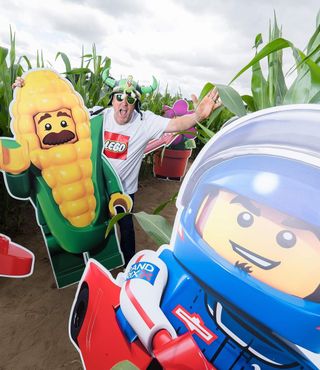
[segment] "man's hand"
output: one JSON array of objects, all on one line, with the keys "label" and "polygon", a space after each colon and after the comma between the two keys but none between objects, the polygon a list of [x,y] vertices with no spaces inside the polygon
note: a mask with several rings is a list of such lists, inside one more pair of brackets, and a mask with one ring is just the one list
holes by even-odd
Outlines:
[{"label": "man's hand", "polygon": [[199,104],[197,97],[194,95],[192,95],[192,100],[195,108],[195,112],[197,120],[198,121],[200,122],[204,120],[209,117],[212,112],[213,111],[219,107],[220,107],[222,103],[219,99],[219,94],[217,90],[216,89],[212,89],[202,100]]},{"label": "man's hand", "polygon": [[23,87],[25,82],[24,83],[24,79],[21,77],[17,77],[15,81],[12,85],[12,89],[15,89],[17,87]]},{"label": "man's hand", "polygon": [[196,125],[197,123],[202,121],[209,117],[212,112],[216,109],[221,106],[222,103],[219,99],[219,95],[216,89],[212,89],[202,100],[200,103],[195,95],[192,95],[192,98],[195,109],[194,113],[178,117],[173,118],[169,121],[165,131],[167,133],[183,131],[187,130]]},{"label": "man's hand", "polygon": [[109,210],[112,217],[116,215],[117,214],[116,209],[116,207],[122,207],[124,212],[130,212],[132,208],[132,200],[130,196],[126,194],[116,193],[115,193],[111,195],[109,202]]}]

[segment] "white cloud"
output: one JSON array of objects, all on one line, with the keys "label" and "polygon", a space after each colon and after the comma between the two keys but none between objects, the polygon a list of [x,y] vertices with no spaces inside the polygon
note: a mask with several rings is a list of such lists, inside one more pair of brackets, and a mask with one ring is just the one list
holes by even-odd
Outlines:
[{"label": "white cloud", "polygon": [[[9,44],[9,23],[16,32],[17,53],[26,55],[34,60],[37,50],[43,50],[45,60],[50,62],[56,70],[63,71],[62,60],[54,61],[57,51],[64,51],[69,57],[74,67],[79,67],[82,45],[87,53],[91,53],[94,42],[100,55],[110,57],[112,61],[111,74],[117,78],[131,74],[142,83],[149,84],[152,74],[156,76],[164,89],[167,84],[173,94],[180,88],[185,97],[189,97],[192,92],[199,93],[203,85],[208,81],[227,84],[231,79],[254,55],[252,48],[256,34],[261,33],[267,43],[269,21],[273,16],[273,8],[276,11],[279,25],[283,24],[283,36],[302,49],[315,29],[315,19],[318,8],[318,0],[309,0],[307,4],[294,0],[271,0],[267,2],[258,0],[246,0],[241,2],[234,0],[225,0],[221,2],[210,0],[195,1],[187,0],[164,0],[157,2],[142,0],[56,0],[48,3],[38,0],[30,0],[26,7],[23,1],[15,0],[10,2],[0,0],[0,36],[2,46]],[[241,92],[248,92],[250,84],[250,71],[232,85]],[[290,53],[286,53],[285,65],[289,66],[294,62]]]}]

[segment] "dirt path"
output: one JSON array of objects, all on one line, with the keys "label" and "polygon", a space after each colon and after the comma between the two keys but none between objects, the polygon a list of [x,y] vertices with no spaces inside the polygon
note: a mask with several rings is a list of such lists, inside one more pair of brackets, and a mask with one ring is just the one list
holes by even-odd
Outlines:
[{"label": "dirt path", "polygon": [[[0,278],[0,333],[1,337],[0,356],[0,370],[45,370],[66,369],[71,370],[82,369],[80,357],[71,343],[68,336],[68,321],[70,310],[76,290],[76,285],[60,290],[56,288],[42,235],[36,223],[32,206],[27,205],[23,214],[23,227],[15,232],[8,236],[15,242],[20,244],[31,250],[36,256],[34,272],[31,277],[20,279]],[[163,181],[153,178],[142,180],[138,194],[137,192],[135,211],[142,211],[151,212],[160,204],[171,197],[180,187],[181,183]],[[158,248],[136,224],[137,250]],[[162,214],[173,223],[176,212],[175,206],[170,205]]]}]

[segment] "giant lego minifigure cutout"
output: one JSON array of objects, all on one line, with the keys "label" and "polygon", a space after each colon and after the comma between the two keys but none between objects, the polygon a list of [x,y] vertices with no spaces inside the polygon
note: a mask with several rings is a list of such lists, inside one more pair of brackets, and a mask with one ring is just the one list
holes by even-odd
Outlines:
[{"label": "giant lego minifigure cutout", "polygon": [[[140,369],[148,369],[153,356],[164,369],[320,369],[320,363],[320,177],[320,105],[291,105],[264,110],[239,119],[225,127],[206,145],[193,164],[184,180],[177,200],[178,212],[170,245],[162,247],[158,252],[140,251],[114,283],[99,264],[91,261],[80,284],[70,320],[70,332],[72,339],[79,349],[87,370],[109,368],[126,359]],[[102,299],[96,304],[98,297],[107,296],[106,291],[110,292],[110,300]],[[112,335],[107,331],[112,324]]]},{"label": "giant lego minifigure cutout", "polygon": [[14,89],[14,99],[10,106],[12,131],[15,135],[14,139],[0,138],[0,168],[3,172],[8,190],[12,196],[21,199],[29,198],[36,209],[37,219],[44,236],[56,281],[60,288],[80,280],[86,261],[92,256],[109,269],[122,265],[123,261],[115,232],[105,239],[105,233],[110,215],[115,213],[115,206],[121,206],[125,211],[131,208],[131,199],[122,193],[122,186],[118,177],[109,163],[102,155],[102,116],[97,116],[90,121],[82,99],[69,82],[54,71],[46,69],[30,71],[23,76],[24,86]]}]

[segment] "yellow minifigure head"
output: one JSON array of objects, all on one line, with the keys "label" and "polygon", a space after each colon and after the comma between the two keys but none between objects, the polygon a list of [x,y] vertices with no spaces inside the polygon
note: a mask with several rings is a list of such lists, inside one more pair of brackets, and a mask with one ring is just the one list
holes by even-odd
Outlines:
[{"label": "yellow minifigure head", "polygon": [[[306,193],[315,200],[320,197],[317,187],[311,185],[316,184],[320,177],[311,166],[301,164],[291,160],[260,155],[235,158],[221,163],[206,172],[198,181],[197,186],[180,222],[189,227],[184,227],[185,232],[190,232],[197,241],[201,249],[207,249],[208,257],[232,270],[241,278],[250,277],[284,293],[304,299],[320,301],[320,242],[319,238],[320,232],[320,215],[306,197]],[[295,175],[303,172],[303,181]]]},{"label": "yellow minifigure head", "polygon": [[207,195],[203,201],[197,214],[195,227],[202,239],[222,257],[243,272],[283,292],[302,298],[310,297],[317,291],[320,281],[319,277],[320,265],[320,249],[319,230],[313,226],[294,217],[235,193],[217,188],[214,192]]},{"label": "yellow minifigure head", "polygon": [[46,149],[46,150],[56,146],[83,140],[90,139],[90,124],[89,115],[82,98],[74,89],[70,82],[51,69],[38,69],[29,71],[22,76],[24,80],[24,86],[20,88],[16,88],[14,92],[14,98],[10,106],[11,122],[11,129],[15,136],[17,141],[22,145],[27,145],[30,152]]}]

